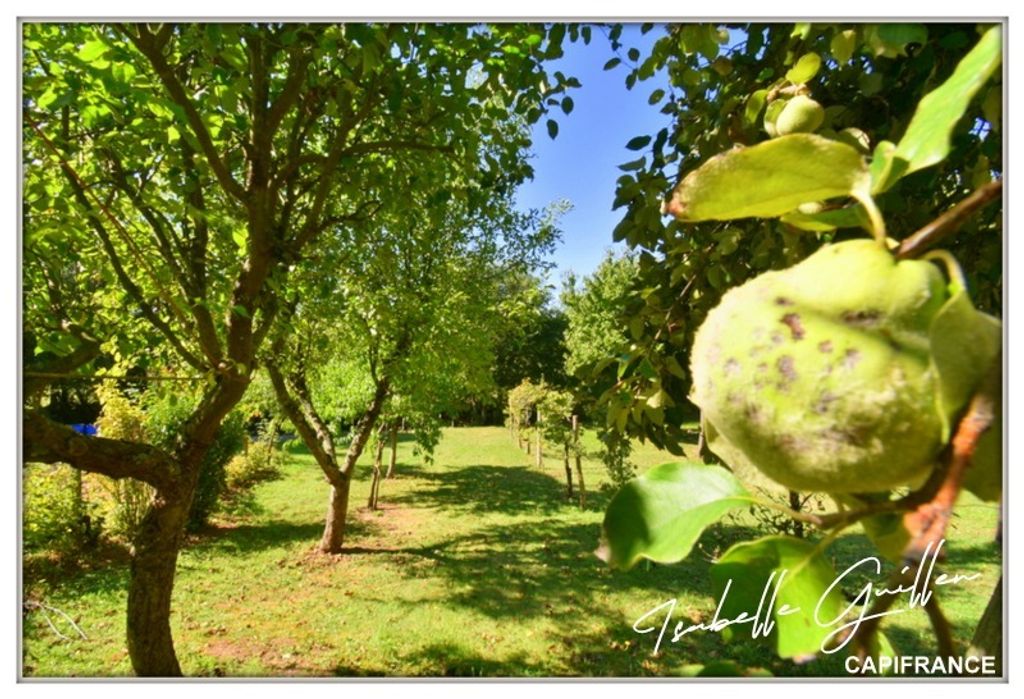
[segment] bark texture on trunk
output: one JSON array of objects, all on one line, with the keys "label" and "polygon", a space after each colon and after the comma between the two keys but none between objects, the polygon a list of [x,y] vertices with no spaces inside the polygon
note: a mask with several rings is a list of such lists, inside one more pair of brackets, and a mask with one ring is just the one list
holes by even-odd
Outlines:
[{"label": "bark texture on trunk", "polygon": [[183,675],[174,648],[170,625],[170,613],[177,557],[188,513],[191,498],[180,496],[170,500],[158,492],[134,539],[131,562],[127,609],[127,645],[133,669],[139,677],[173,677]]},{"label": "bark texture on trunk", "polygon": [[320,550],[325,553],[341,553],[345,538],[351,478],[344,478],[339,485],[332,485],[328,506],[324,532],[319,545]]}]

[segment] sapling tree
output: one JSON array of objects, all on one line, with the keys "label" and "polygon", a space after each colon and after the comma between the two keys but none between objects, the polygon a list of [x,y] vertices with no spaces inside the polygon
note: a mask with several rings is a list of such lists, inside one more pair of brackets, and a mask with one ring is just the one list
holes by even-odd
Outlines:
[{"label": "sapling tree", "polygon": [[[771,643],[782,658],[804,658],[823,653],[892,654],[879,627],[894,595],[856,600],[865,606],[856,612],[832,584],[837,575],[826,555],[828,545],[854,523],[860,523],[881,554],[898,564],[887,585],[890,590],[917,580],[928,593],[920,601],[934,629],[939,656],[956,656],[951,629],[925,570],[939,557],[955,502],[963,487],[985,501],[999,500],[1002,491],[1001,426],[1001,323],[971,302],[969,277],[953,252],[937,248],[998,194],[999,184],[985,185],[911,235],[899,227],[901,215],[887,216],[887,195],[902,181],[939,164],[954,152],[958,127],[1001,64],[1001,27],[984,27],[949,75],[920,100],[895,142],[879,141],[868,153],[838,133],[813,134],[775,122],[770,140],[717,154],[687,172],[664,205],[681,225],[752,218],[783,221],[824,235],[823,245],[784,269],[760,273],[725,292],[696,329],[689,371],[710,448],[730,469],[694,462],[665,464],[626,485],[610,503],[605,519],[606,559],[625,568],[642,558],[668,563],[686,557],[703,528],[729,511],[754,505],[776,508],[825,534],[813,540],[771,536],[734,545],[715,561],[710,573],[723,619],[754,608],[766,580],[776,577]],[[760,476],[793,490],[827,493],[841,506],[835,512],[800,513],[753,495],[743,481]],[[820,60],[800,58],[773,91],[797,96],[820,66]],[[868,623],[842,628],[843,618],[860,613]],[[835,238],[832,230],[861,227],[861,231]],[[821,125],[814,114],[807,116],[806,131]],[[982,246],[991,231],[975,231]],[[783,604],[803,612],[786,615]]]}]

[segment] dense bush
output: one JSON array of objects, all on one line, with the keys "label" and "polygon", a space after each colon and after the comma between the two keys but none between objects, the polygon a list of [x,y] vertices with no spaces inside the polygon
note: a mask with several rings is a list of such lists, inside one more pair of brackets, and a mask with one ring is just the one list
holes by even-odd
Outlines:
[{"label": "dense bush", "polygon": [[[225,491],[227,484],[226,466],[233,456],[242,450],[246,434],[243,416],[237,410],[226,417],[217,432],[213,444],[209,447],[200,470],[198,483],[189,514],[187,530],[194,532],[203,526],[216,509],[219,498]],[[193,408],[189,401],[182,400],[172,393],[161,395],[153,393],[145,399],[146,427],[149,438],[153,443],[166,449],[173,449],[183,427]]]},{"label": "dense bush", "polygon": [[[100,434],[109,437],[149,443],[172,450],[193,407],[190,400],[175,393],[161,393],[152,389],[144,393],[137,401],[111,386],[99,391],[104,408],[97,422]],[[237,411],[224,420],[207,454],[200,472],[197,490],[191,507],[188,526],[191,532],[203,526],[216,508],[217,502],[227,485],[226,466],[230,459],[243,448],[245,436],[244,419]],[[144,516],[152,491],[151,487],[132,479],[103,479],[104,487],[110,494],[112,505],[106,510],[111,532],[130,539]]]},{"label": "dense bush", "polygon": [[46,549],[61,551],[70,550],[80,545],[89,531],[89,521],[85,517],[84,507],[80,497],[80,483],[77,473],[66,465],[26,464],[23,471],[23,493],[24,499],[23,522],[23,542],[26,551]]},{"label": "dense bush", "polygon": [[266,439],[252,443],[245,453],[236,454],[228,462],[226,466],[226,481],[229,491],[244,491],[259,483],[277,478],[280,474],[280,468],[283,460],[282,453],[273,441]]}]

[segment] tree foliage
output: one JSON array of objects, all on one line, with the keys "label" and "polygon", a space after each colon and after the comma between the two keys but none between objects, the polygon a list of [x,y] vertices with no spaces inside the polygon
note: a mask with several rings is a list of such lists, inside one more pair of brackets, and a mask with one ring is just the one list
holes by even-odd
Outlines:
[{"label": "tree foliage", "polygon": [[[635,409],[661,390],[679,398],[689,393],[688,352],[696,329],[724,291],[763,271],[789,266],[826,242],[855,235],[870,211],[812,196],[779,221],[750,219],[697,223],[662,218],[667,193],[682,176],[732,148],[771,144],[777,111],[797,95],[807,95],[823,107],[823,121],[816,129],[822,143],[848,146],[842,153],[871,157],[873,171],[892,161],[893,145],[914,133],[911,126],[921,98],[946,82],[988,27],[962,24],[897,25],[783,24],[671,25],[647,55],[626,51],[616,27],[610,29],[612,48],[622,59],[609,67],[626,70],[626,85],[636,90],[657,73],[666,75],[670,89],[652,92],[652,104],[665,115],[666,125],[656,133],[637,136],[626,145],[639,156],[619,179],[614,206],[624,212],[613,236],[638,251],[638,290],[627,307],[636,347],[619,360],[620,382],[605,397],[621,425],[669,449],[676,449],[683,436],[678,427],[686,417],[682,402],[665,408],[663,419]],[[890,236],[905,237],[1002,172],[999,97],[1002,87],[998,72],[990,82],[972,88],[973,97],[965,97],[963,117],[950,124],[948,153],[941,163],[926,167],[909,166],[898,180],[879,184],[881,173],[873,174],[873,202],[883,211]],[[1001,221],[999,207],[991,207],[968,221],[948,246],[963,264],[978,307],[998,315],[1001,308]],[[741,196],[751,188],[734,182],[733,194]]]}]

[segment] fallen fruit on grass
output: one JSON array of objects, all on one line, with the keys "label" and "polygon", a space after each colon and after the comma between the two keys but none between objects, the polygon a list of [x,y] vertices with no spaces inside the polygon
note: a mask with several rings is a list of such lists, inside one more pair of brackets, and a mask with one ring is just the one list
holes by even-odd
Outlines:
[{"label": "fallen fruit on grass", "polygon": [[[709,447],[730,464],[743,459],[777,482],[793,490],[841,493],[878,492],[924,481],[952,430],[952,423],[998,353],[998,322],[973,309],[962,290],[952,295],[938,266],[929,261],[899,260],[872,239],[827,245],[792,268],[765,273],[726,293],[698,331],[692,352],[693,400],[700,408],[710,436]],[[937,346],[958,348],[955,353],[933,351]]]}]

